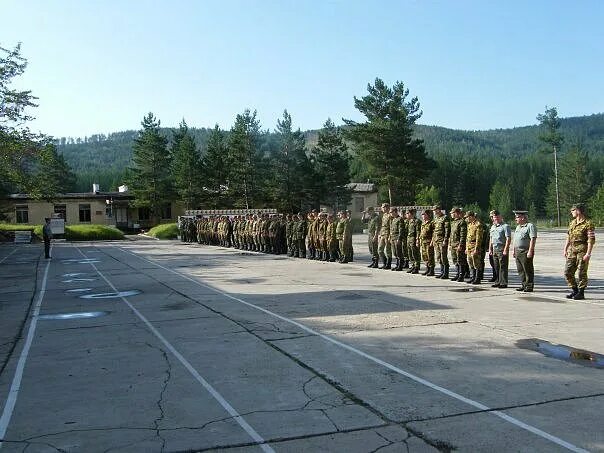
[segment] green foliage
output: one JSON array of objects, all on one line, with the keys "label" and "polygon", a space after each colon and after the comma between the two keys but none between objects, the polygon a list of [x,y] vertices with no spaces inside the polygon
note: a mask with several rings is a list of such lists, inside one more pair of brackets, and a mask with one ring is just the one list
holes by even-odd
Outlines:
[{"label": "green foliage", "polygon": [[215,209],[228,205],[227,197],[228,179],[228,155],[225,134],[217,124],[209,135],[206,152],[202,160],[202,165],[204,169],[205,175],[202,186],[205,190],[204,198],[207,207]]},{"label": "green foliage", "polygon": [[499,210],[504,218],[511,218],[513,208],[509,186],[509,185],[497,179],[491,190],[489,198],[489,205],[491,209]]},{"label": "green foliage", "polygon": [[133,166],[128,169],[127,178],[129,189],[136,196],[132,204],[136,207],[148,207],[151,214],[152,223],[158,223],[162,210],[173,198],[173,181],[170,173],[171,165],[171,156],[167,146],[167,140],[159,131],[160,121],[155,118],[153,114],[149,113],[142,122],[143,129],[140,131],[133,148]]},{"label": "green foliage", "polygon": [[188,132],[188,128],[184,120],[183,120],[178,131],[174,132],[174,137],[172,151],[172,175],[177,196],[184,204],[186,209],[194,209],[198,207],[202,196],[202,176],[203,170],[202,161],[192,137]]},{"label": "green foliage", "polygon": [[355,106],[368,120],[362,124],[351,120],[343,120],[350,127],[346,131],[346,136],[358,146],[359,156],[367,164],[370,174],[382,185],[388,188],[390,203],[398,203],[405,200],[411,200],[416,185],[427,175],[434,163],[426,155],[423,141],[415,136],[413,126],[422,114],[417,96],[407,101],[409,93],[402,82],[398,82],[390,89],[381,79],[376,78],[374,85],[368,84],[368,95],[360,99],[354,98]]},{"label": "green foliage", "polygon": [[434,186],[429,186],[419,185],[416,195],[415,200],[416,205],[434,205],[440,202],[440,193],[438,189]]},{"label": "green foliage", "polygon": [[164,224],[158,225],[150,229],[147,233],[148,235],[156,238],[165,240],[170,239],[176,239],[178,235],[178,227],[176,223],[171,223],[169,224]]},{"label": "green foliage", "polygon": [[600,226],[604,226],[604,184],[602,184],[597,190],[593,197],[590,200],[588,207],[589,207],[588,214],[593,220],[596,224]]},{"label": "green foliage", "polygon": [[124,234],[119,230],[111,226],[89,224],[91,225],[73,225],[65,226],[65,239],[69,241],[107,240],[120,240],[124,239]]},{"label": "green foliage", "polygon": [[340,131],[331,120],[327,119],[321,131],[319,131],[317,145],[312,148],[311,159],[314,165],[314,178],[317,183],[317,197],[320,203],[331,206],[333,211],[338,211],[347,207],[351,199],[351,192],[346,186],[350,181],[350,164],[351,158]]},{"label": "green foliage", "polygon": [[41,225],[14,224],[0,223],[0,231],[30,231],[34,232],[37,227],[39,227],[41,232]]}]

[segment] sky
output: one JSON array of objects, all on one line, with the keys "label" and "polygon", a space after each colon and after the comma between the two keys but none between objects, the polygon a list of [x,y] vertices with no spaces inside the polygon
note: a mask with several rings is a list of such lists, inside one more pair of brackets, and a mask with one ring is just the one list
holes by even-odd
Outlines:
[{"label": "sky", "polygon": [[263,129],[274,130],[285,109],[291,114],[295,129],[319,129],[329,117],[338,125],[343,119],[364,120],[354,106],[354,97],[367,95],[367,85],[379,77],[390,86],[400,80],[419,101],[424,114],[418,123],[467,130],[481,130],[531,125],[546,107],[556,107],[560,117],[581,116],[604,111],[604,2],[597,0],[476,0],[422,1],[292,0],[0,0],[0,47],[13,48],[21,42],[21,54],[29,61],[26,71],[10,87],[31,90],[40,106],[29,112],[37,118],[29,128],[56,137],[80,137],[141,128],[142,118],[152,111],[164,127],[177,127],[183,118],[190,127],[219,127],[230,130],[236,115],[247,109],[256,110]]}]

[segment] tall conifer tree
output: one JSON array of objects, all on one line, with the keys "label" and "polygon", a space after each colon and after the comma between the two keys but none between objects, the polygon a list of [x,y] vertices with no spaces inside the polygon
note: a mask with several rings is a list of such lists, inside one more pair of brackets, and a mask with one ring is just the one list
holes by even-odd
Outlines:
[{"label": "tall conifer tree", "polygon": [[174,134],[172,153],[172,172],[175,189],[179,199],[183,203],[187,209],[193,209],[197,208],[201,199],[202,186],[201,186],[203,169],[202,162],[193,138],[189,132],[188,127],[183,119],[178,130]]}]

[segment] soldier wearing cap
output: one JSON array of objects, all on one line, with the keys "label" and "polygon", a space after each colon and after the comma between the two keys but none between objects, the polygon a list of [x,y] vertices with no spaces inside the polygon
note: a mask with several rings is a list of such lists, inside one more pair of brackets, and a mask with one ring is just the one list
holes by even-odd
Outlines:
[{"label": "soldier wearing cap", "polygon": [[434,249],[432,245],[432,240],[434,229],[434,223],[432,219],[432,214],[431,210],[424,210],[422,213],[422,222],[418,241],[418,245],[421,249],[422,258],[424,261],[427,269],[421,274],[427,276],[434,276]]},{"label": "soldier wearing cap", "polygon": [[434,230],[432,240],[432,246],[434,249],[435,257],[435,261],[439,263],[440,271],[435,278],[448,279],[449,277],[448,244],[451,232],[451,226],[449,217],[443,213],[441,205],[436,205],[433,207],[434,217],[433,221],[434,225]]},{"label": "soldier wearing cap", "polygon": [[528,211],[516,210],[514,212],[517,225],[514,233],[513,246],[513,256],[516,261],[516,265],[519,276],[521,280],[521,286],[516,291],[532,292],[534,288],[534,271],[533,260],[537,235],[536,227],[532,223],[528,222]]},{"label": "soldier wearing cap", "polygon": [[404,230],[401,226],[403,222],[403,220],[399,215],[398,209],[395,207],[391,207],[390,210],[391,223],[390,228],[390,240],[392,252],[396,260],[396,265],[390,270],[397,271],[402,271],[403,260],[402,259],[403,252],[402,251],[402,235]]},{"label": "soldier wearing cap", "polygon": [[467,224],[466,254],[471,273],[471,278],[469,283],[474,284],[480,284],[481,280],[481,273],[483,258],[482,251],[484,232],[483,224],[478,219],[475,212],[469,210],[465,215]]},{"label": "soldier wearing cap", "polygon": [[418,241],[421,229],[421,221],[416,218],[416,209],[412,208],[408,208],[405,213],[407,221],[407,246],[410,263],[407,273],[414,274],[420,273],[419,272],[421,257]]},{"label": "soldier wearing cap", "polygon": [[467,270],[466,247],[467,224],[464,218],[462,209],[458,207],[454,207],[451,211],[451,215],[453,219],[451,222],[450,249],[453,263],[456,267],[456,273],[451,280],[456,281],[463,282],[464,277]]},{"label": "soldier wearing cap", "polygon": [[[566,259],[565,272],[566,281],[568,285],[573,290],[566,297],[570,299],[579,300],[584,300],[584,293],[588,280],[587,274],[588,270],[589,262],[595,241],[595,228],[593,222],[586,217],[586,211],[584,203],[573,204],[571,210],[571,214],[573,218],[569,225],[567,237],[564,247],[563,253]],[[578,284],[575,276],[577,269],[579,279]]]},{"label": "soldier wearing cap", "polygon": [[378,253],[383,262],[381,269],[391,269],[392,253],[390,239],[389,240],[390,232],[390,205],[387,203],[383,203],[381,207],[382,212],[381,221],[381,225],[378,238]]},{"label": "soldier wearing cap", "polygon": [[496,270],[497,279],[491,287],[498,288],[507,288],[508,282],[509,249],[511,242],[511,230],[508,224],[504,222],[501,213],[497,210],[491,210],[492,224],[489,231],[489,254],[493,261],[493,269]]},{"label": "soldier wearing cap", "polygon": [[373,207],[369,207],[366,212],[363,213],[362,220],[363,222],[367,222],[368,240],[368,244],[369,252],[372,258],[372,263],[367,267],[373,268],[377,268],[379,264],[378,241],[378,236],[381,229],[381,218],[375,211]]}]

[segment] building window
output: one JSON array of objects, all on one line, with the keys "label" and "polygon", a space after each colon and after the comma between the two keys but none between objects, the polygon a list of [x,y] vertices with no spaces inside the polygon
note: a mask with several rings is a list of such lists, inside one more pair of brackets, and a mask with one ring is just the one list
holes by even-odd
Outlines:
[{"label": "building window", "polygon": [[171,204],[168,204],[161,208],[161,218],[164,219],[171,219],[172,217],[171,208]]},{"label": "building window", "polygon": [[27,224],[29,221],[28,210],[28,206],[26,205],[18,205],[15,207],[16,211],[16,223],[21,224]]},{"label": "building window", "polygon": [[354,200],[354,208],[355,212],[360,212],[364,211],[364,198],[360,197],[355,197]]},{"label": "building window", "polygon": [[54,205],[54,213],[57,214],[66,222],[66,205]]},{"label": "building window", "polygon": [[150,220],[150,209],[147,207],[139,207],[138,210],[138,217],[139,221],[146,221]]},{"label": "building window", "polygon": [[91,220],[91,211],[90,204],[80,204],[79,207],[79,221],[82,222],[90,222]]}]

